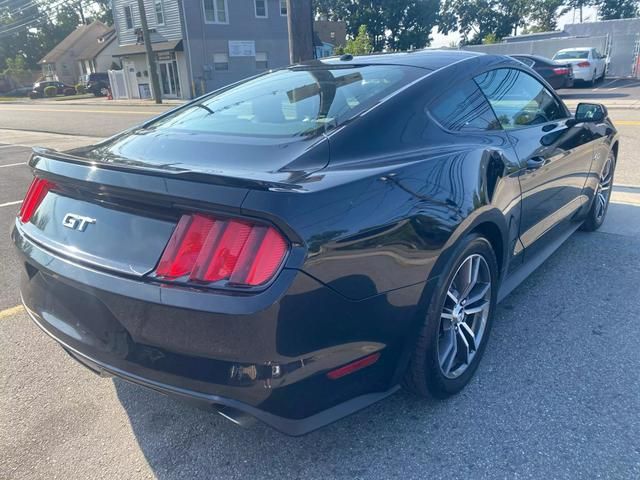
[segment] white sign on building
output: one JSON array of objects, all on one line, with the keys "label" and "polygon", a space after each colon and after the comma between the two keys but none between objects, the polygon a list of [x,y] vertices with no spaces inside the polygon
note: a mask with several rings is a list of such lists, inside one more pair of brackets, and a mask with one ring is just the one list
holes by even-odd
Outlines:
[{"label": "white sign on building", "polygon": [[255,41],[243,41],[239,40],[233,41],[228,41],[229,47],[229,57],[248,57],[255,56]]}]

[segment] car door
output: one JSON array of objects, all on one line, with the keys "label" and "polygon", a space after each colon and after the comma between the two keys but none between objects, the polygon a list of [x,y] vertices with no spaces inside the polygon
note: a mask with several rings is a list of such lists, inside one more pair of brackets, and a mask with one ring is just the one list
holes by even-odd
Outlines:
[{"label": "car door", "polygon": [[514,68],[500,68],[484,73],[475,79],[487,97],[516,152],[521,168],[519,177],[522,191],[522,211],[520,225],[520,238],[525,251],[525,259],[537,253],[570,227],[568,221],[588,200],[583,194],[583,188],[588,177],[593,157],[593,133],[583,124],[574,125],[570,118],[570,113],[561,101],[539,80],[523,70]]}]

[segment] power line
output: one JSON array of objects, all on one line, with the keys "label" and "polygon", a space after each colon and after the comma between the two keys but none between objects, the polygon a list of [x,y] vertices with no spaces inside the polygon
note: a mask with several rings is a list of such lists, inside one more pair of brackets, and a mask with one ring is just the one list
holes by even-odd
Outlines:
[{"label": "power line", "polygon": [[37,24],[42,19],[46,16],[47,18],[55,10],[62,6],[81,5],[87,7],[93,3],[90,1],[84,5],[82,3],[75,0],[62,0],[57,3],[50,5],[44,10],[20,19],[10,24],[4,25],[4,29],[0,30],[0,38],[13,33],[17,30]]}]

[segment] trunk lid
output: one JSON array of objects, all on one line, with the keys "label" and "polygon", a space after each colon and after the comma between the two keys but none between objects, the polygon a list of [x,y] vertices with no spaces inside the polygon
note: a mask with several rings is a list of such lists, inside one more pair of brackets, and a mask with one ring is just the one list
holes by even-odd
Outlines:
[{"label": "trunk lid", "polygon": [[[296,183],[328,162],[326,139],[289,141],[285,144],[248,139],[244,144],[225,142],[212,142],[210,138],[191,138],[183,134],[162,135],[147,131],[126,134],[98,145],[63,153],[35,148],[30,164],[36,176],[50,180],[53,184],[29,221],[22,223],[18,220],[19,227],[33,241],[60,255],[90,266],[134,277],[142,277],[154,270],[182,214],[191,211],[207,211],[230,216],[242,216],[242,204],[250,189],[299,189]],[[297,165],[295,170],[286,169],[293,164]],[[306,161],[309,157],[318,161]]]},{"label": "trunk lid", "polygon": [[325,167],[329,161],[327,139],[323,136],[311,138],[300,137],[282,138],[211,134],[172,129],[160,130],[153,128],[139,128],[94,146],[73,150],[67,153],[85,160],[115,167],[134,167],[173,175],[194,174],[252,182],[293,184],[302,177]]}]

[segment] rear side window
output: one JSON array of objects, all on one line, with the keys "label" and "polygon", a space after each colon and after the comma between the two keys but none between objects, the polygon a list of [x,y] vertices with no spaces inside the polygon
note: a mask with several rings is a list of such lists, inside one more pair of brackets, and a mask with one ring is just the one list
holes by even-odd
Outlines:
[{"label": "rear side window", "polygon": [[513,57],[517,60],[529,67],[533,67],[535,63],[536,62],[532,59],[525,57]]},{"label": "rear side window", "polygon": [[474,82],[469,80],[453,88],[433,103],[430,109],[431,113],[442,126],[452,131],[482,131],[500,129],[500,125],[487,100]]},{"label": "rear side window", "polygon": [[490,71],[475,78],[478,85],[489,101],[501,125],[505,129],[523,128],[528,126],[546,123],[566,117],[566,112],[560,103],[543,84],[527,73],[517,69],[508,69],[504,68]]},{"label": "rear side window", "polygon": [[339,126],[349,119],[376,104],[382,99],[408,83],[426,74],[424,69],[392,65],[370,65],[351,68],[318,68],[281,70],[252,79],[214,95],[190,104],[171,115],[154,122],[152,126],[160,130],[173,129],[220,134],[277,137],[288,137],[314,135]]}]

